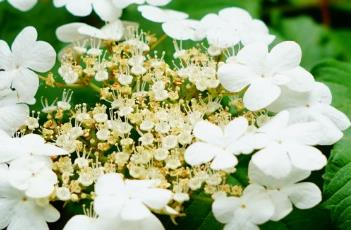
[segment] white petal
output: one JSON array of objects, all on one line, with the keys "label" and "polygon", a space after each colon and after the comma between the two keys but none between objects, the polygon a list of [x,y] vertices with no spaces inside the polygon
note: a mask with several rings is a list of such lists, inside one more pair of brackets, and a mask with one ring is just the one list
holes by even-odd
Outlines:
[{"label": "white petal", "polygon": [[8,0],[9,3],[14,7],[22,11],[27,11],[33,8],[37,2],[37,0]]},{"label": "white petal", "polygon": [[66,43],[69,43],[81,40],[85,38],[86,38],[86,36],[79,33],[78,30],[79,28],[87,25],[87,24],[77,22],[79,23],[72,23],[66,24],[61,26],[56,29],[56,35],[59,40]]},{"label": "white petal", "polygon": [[82,16],[87,16],[90,14],[91,14],[93,8],[90,2],[86,0],[75,0],[73,1],[69,1],[66,6],[67,10],[75,16],[84,17]]},{"label": "white petal", "polygon": [[310,94],[310,103],[313,104],[319,103],[326,104],[330,105],[332,102],[332,94],[328,86],[320,82],[315,82],[314,87]]},{"label": "white petal", "polygon": [[35,43],[37,39],[37,32],[35,28],[31,26],[28,26],[23,29],[16,37],[14,41],[11,46],[13,54],[14,54],[17,60],[17,63],[22,64],[23,60],[27,54],[35,44]]},{"label": "white petal", "polygon": [[274,212],[274,207],[272,202],[267,192],[264,187],[258,185],[252,184],[251,184],[245,188],[243,196],[241,197],[246,205],[246,212],[248,212],[248,221],[253,223],[256,224],[261,224],[267,221],[273,216]]},{"label": "white petal", "polygon": [[272,217],[271,216],[271,220],[276,221],[278,221],[282,219],[288,215],[293,209],[293,207],[290,200],[289,199],[288,195],[283,192],[275,190],[273,190],[269,192],[270,198],[273,203],[274,207],[274,213]]},{"label": "white petal", "polygon": [[302,182],[304,183],[299,183],[286,188],[283,191],[288,194],[289,197],[292,202],[297,208],[304,209],[308,209],[313,207],[317,205],[322,199],[322,195],[320,189],[315,184],[308,182]]},{"label": "white petal", "polygon": [[217,153],[212,162],[210,166],[212,170],[221,170],[228,169],[232,168],[238,164],[238,162],[237,157],[233,154],[229,152],[222,151],[222,152]]},{"label": "white petal", "polygon": [[105,26],[101,28],[101,31],[104,35],[104,39],[109,40],[120,41],[124,33],[124,28],[123,23],[119,20],[118,19],[114,21],[105,25]]},{"label": "white petal", "polygon": [[128,201],[123,208],[121,214],[121,218],[125,220],[131,220],[136,221],[141,220],[148,217],[152,214],[148,208],[138,200],[134,199],[132,199]]},{"label": "white petal", "polygon": [[294,144],[295,145],[288,145],[286,146],[286,150],[288,153],[291,160],[291,163],[296,167],[303,170],[319,170],[323,168],[326,164],[327,162],[327,158],[323,155],[321,151],[314,147]]},{"label": "white petal", "polygon": [[13,215],[10,223],[7,229],[10,230],[26,229],[27,230],[39,230],[37,229],[45,230],[49,230],[49,229],[44,218],[41,214],[42,209],[33,202],[35,201],[30,200],[29,201],[23,202],[16,206],[14,215]]},{"label": "white petal", "polygon": [[343,136],[343,132],[327,117],[323,115],[318,112],[311,112],[311,110],[309,114],[311,119],[319,123],[320,125],[320,139],[318,143],[320,145],[332,145],[339,141]]},{"label": "white petal", "polygon": [[350,127],[350,123],[351,125],[349,118],[342,112],[331,106],[327,105],[320,105],[318,106],[314,106],[314,110],[315,109],[325,116],[335,124],[339,129],[343,131]]},{"label": "white petal", "polygon": [[257,76],[252,70],[245,66],[237,64],[224,64],[219,67],[218,72],[218,76],[221,83],[223,87],[227,90],[231,92],[239,92],[251,83],[253,79],[257,78]]},{"label": "white petal", "polygon": [[[12,211],[13,207],[16,205],[16,201],[15,201],[11,199],[6,199],[6,197],[0,200],[0,217],[1,215],[0,222],[0,229],[5,229],[10,222],[13,214]],[[4,196],[4,194],[1,195]]]},{"label": "white petal", "polygon": [[22,126],[29,115],[29,108],[27,105],[21,104],[13,104],[11,105],[1,106],[0,109],[0,129],[4,130],[6,132],[11,135],[21,126]]},{"label": "white petal", "polygon": [[265,59],[268,54],[268,48],[266,44],[262,43],[254,43],[249,45],[245,46],[238,52],[237,56],[237,60],[238,62],[247,66],[251,68],[257,74],[263,74],[264,62]]},{"label": "white petal", "polygon": [[34,104],[35,103],[35,99],[34,97],[39,87],[39,80],[37,75],[32,71],[27,69],[22,68],[18,70],[15,70],[16,74],[14,79],[12,83],[12,89],[13,87],[16,91],[18,97],[18,101],[30,104]]},{"label": "white petal", "polygon": [[249,87],[245,93],[243,100],[244,104],[246,108],[252,111],[256,111],[264,108],[268,106],[277,99],[280,95],[281,91],[279,87],[273,84],[269,81],[268,80],[264,80],[258,79],[260,80],[255,80]]},{"label": "white petal", "polygon": [[164,228],[160,220],[154,215],[149,215],[149,216],[141,220],[135,221],[127,221],[125,220],[119,221],[118,227],[105,229],[107,230],[112,229],[134,230],[164,230]]},{"label": "white petal", "polygon": [[124,194],[124,182],[121,175],[116,173],[109,173],[99,177],[95,185],[95,193],[98,195],[111,195],[120,194],[118,193]]},{"label": "white petal", "polygon": [[149,188],[151,189],[146,189],[139,193],[136,198],[142,200],[145,205],[152,209],[160,210],[166,207],[166,206],[170,201],[172,199],[172,195],[173,195],[171,191],[165,189],[153,188]]},{"label": "white petal", "polygon": [[154,6],[148,5],[143,5],[138,7],[138,11],[140,11],[143,17],[151,21],[161,23],[173,20],[178,20],[185,19],[189,16],[187,14],[179,11],[171,10],[164,10],[160,8]]},{"label": "white petal", "polygon": [[289,141],[293,141],[300,144],[309,145],[317,145],[319,142],[321,138],[321,125],[317,122],[305,122],[303,123],[299,123],[293,124],[289,126],[284,130],[283,139]]},{"label": "white petal", "polygon": [[[252,163],[256,166],[262,171],[266,174],[275,178],[281,178],[287,176],[290,172],[292,168],[292,166],[289,158],[284,149],[283,149],[278,145],[271,145],[261,150],[254,154],[252,158]],[[279,162],[279,164],[276,163]]]},{"label": "white petal", "polygon": [[216,145],[220,144],[223,140],[223,133],[222,129],[218,126],[207,121],[200,121],[196,123],[193,132],[194,136],[200,140],[206,142]]},{"label": "white petal", "polygon": [[218,152],[222,152],[223,150],[219,148],[209,144],[200,142],[196,142],[191,145],[186,149],[184,157],[186,162],[187,163],[193,166],[198,165],[205,163],[210,162]]},{"label": "white petal", "polygon": [[269,70],[271,74],[286,71],[297,67],[300,63],[302,55],[302,52],[300,47],[296,42],[290,41],[286,41],[278,44],[271,50],[267,58],[267,64],[269,68]]},{"label": "white petal", "polygon": [[51,223],[52,222],[56,222],[60,217],[60,213],[55,207],[50,204],[49,204],[44,207],[42,212],[46,221]]},{"label": "white petal", "polygon": [[184,20],[178,20],[174,21],[171,21],[163,23],[162,26],[163,31],[170,37],[176,40],[188,40],[193,38],[194,36],[195,30],[189,26],[187,22]]},{"label": "white petal", "polygon": [[224,230],[260,230],[260,228],[256,225],[252,223],[245,220],[246,219],[242,220],[239,216],[239,218],[235,218],[233,221],[228,224],[225,225],[223,229]]},{"label": "white petal", "polygon": [[219,222],[224,223],[228,223],[232,220],[234,216],[234,212],[239,205],[240,205],[240,201],[239,198],[235,197],[220,197],[216,199],[215,200],[212,205],[212,211],[215,217]]},{"label": "white petal", "polygon": [[[281,111],[284,110],[292,108],[295,109],[307,109],[306,105],[309,104],[310,96],[310,94],[306,92],[306,93],[297,92],[290,89],[284,86],[281,86],[281,94],[277,100],[267,107],[268,110],[276,113]],[[301,116],[305,116],[308,115],[304,112],[297,111],[297,115]]]},{"label": "white petal", "polygon": [[48,144],[50,143],[39,146],[33,151],[35,151],[34,154],[44,156],[54,156],[67,155],[68,153],[67,151],[63,149],[52,144]]},{"label": "white petal", "polygon": [[49,169],[45,170],[43,170],[36,176],[31,178],[29,187],[26,190],[26,194],[28,197],[35,198],[44,198],[49,196],[54,190],[54,184],[57,183],[57,178],[56,174]]},{"label": "white petal", "polygon": [[228,144],[229,144],[243,135],[246,131],[248,127],[248,122],[246,118],[244,117],[240,117],[233,119],[229,124],[225,126],[224,131],[224,138],[226,139],[227,143]]},{"label": "white petal", "polygon": [[75,215],[67,222],[63,229],[64,230],[75,230],[79,229],[90,230],[96,230],[96,219],[83,215]]},{"label": "white petal", "polygon": [[170,0],[146,0],[147,3],[151,5],[158,6],[162,6],[166,5],[170,2],[172,1]]},{"label": "white petal", "polygon": [[24,65],[29,68],[38,72],[46,72],[50,70],[54,65],[56,61],[56,53],[52,46],[48,43],[43,41],[37,41],[27,55],[24,55],[23,64]]},{"label": "white petal", "polygon": [[10,49],[10,48],[6,42],[2,40],[0,40],[0,69],[9,70],[14,68],[14,62],[11,50]]},{"label": "white petal", "polygon": [[298,66],[298,67],[289,70],[282,73],[284,76],[288,76],[290,78],[290,82],[287,85],[288,88],[295,91],[301,92],[305,92],[309,91],[313,89],[315,83],[314,78],[311,73],[310,73],[302,67]]},{"label": "white petal", "polygon": [[95,1],[93,2],[93,6],[94,10],[96,13],[102,20],[107,21],[113,21],[117,19],[121,16],[122,12],[122,10],[118,8],[116,8],[112,1],[108,0],[98,0],[100,1]]},{"label": "white petal", "polygon": [[285,111],[282,111],[280,112],[272,118],[259,129],[259,132],[268,133],[266,134],[271,134],[278,131],[280,132],[281,130],[285,129],[288,124],[289,118],[289,112]]},{"label": "white petal", "polygon": [[[102,217],[107,218],[117,218],[119,215],[126,201],[126,197],[113,196],[103,195],[97,195],[94,201],[94,209],[97,214]],[[117,192],[119,191],[114,191]]]},{"label": "white petal", "polygon": [[33,27],[27,27],[20,32],[20,33],[16,38],[12,45],[12,50],[17,60],[16,61],[18,67],[30,68],[31,69],[40,72],[46,72],[52,68],[55,63],[56,59],[56,53],[52,46],[49,43],[41,41],[36,41],[37,37],[37,30]]},{"label": "white petal", "polygon": [[248,22],[252,19],[249,13],[245,10],[238,7],[228,7],[221,10],[220,10],[218,14],[222,19],[227,20],[236,27],[239,25],[244,24],[245,24]]}]

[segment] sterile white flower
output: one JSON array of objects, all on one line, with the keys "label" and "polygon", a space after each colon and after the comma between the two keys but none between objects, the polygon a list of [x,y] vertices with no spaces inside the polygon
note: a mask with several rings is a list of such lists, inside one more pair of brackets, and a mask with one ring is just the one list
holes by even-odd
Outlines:
[{"label": "sterile white flower", "polygon": [[226,169],[234,167],[238,162],[237,157],[233,154],[237,154],[241,153],[237,151],[238,140],[243,136],[247,129],[248,125],[248,121],[243,117],[240,117],[233,120],[222,129],[222,128],[211,123],[207,121],[199,121],[195,126],[193,132],[194,136],[199,140],[191,145],[186,149],[184,157],[186,162],[191,165],[194,166],[206,163],[212,161],[211,168],[215,170]]},{"label": "sterile white flower", "polygon": [[90,15],[94,9],[95,12],[102,20],[107,21],[112,21],[119,18],[120,17],[122,13],[122,9],[118,8],[113,4],[112,0],[54,0],[54,3],[55,7],[61,7],[65,6],[68,11],[72,14],[76,16],[80,16],[81,17]]},{"label": "sterile white flower", "polygon": [[310,182],[298,182],[305,179],[310,176],[310,171],[301,170],[294,168],[291,171],[287,176],[279,179],[266,175],[264,172],[257,168],[254,164],[250,163],[249,166],[249,171],[248,171],[250,183],[253,183],[261,185],[265,187],[267,191],[262,191],[267,193],[274,204],[275,210],[274,214],[271,218],[271,220],[277,221],[283,218],[290,213],[293,209],[292,203],[299,209],[308,209],[313,207],[319,203],[322,199],[322,195],[320,189],[314,184]]},{"label": "sterile white flower", "polygon": [[30,155],[28,156],[21,157],[11,162],[9,167],[8,180],[11,185],[17,189],[24,192],[27,197],[36,198],[44,198],[49,196],[54,190],[54,186],[57,182],[57,177],[55,173],[51,169],[52,165],[52,161],[49,157],[41,156],[34,156]]},{"label": "sterile white flower", "polygon": [[286,177],[291,171],[293,167],[303,170],[311,171],[323,168],[326,164],[327,160],[320,150],[314,147],[320,140],[321,134],[320,124],[317,122],[306,122],[289,125],[289,113],[286,111],[282,111],[256,131],[260,134],[260,137],[254,135],[252,141],[259,138],[264,138],[265,142],[264,147],[253,155],[251,162],[266,174],[275,178],[279,178]]},{"label": "sterile white flower", "polygon": [[80,41],[85,39],[89,36],[79,33],[79,28],[83,27],[84,26],[88,26],[88,24],[79,22],[74,22],[72,23],[65,24],[57,28],[55,34],[56,32],[56,37],[61,41],[67,43],[71,43]]},{"label": "sterile white flower", "polygon": [[96,197],[94,201],[94,210],[100,217],[107,218],[119,218],[124,221],[135,222],[143,221],[153,216],[150,209],[156,210],[160,210],[164,209],[172,198],[173,194],[169,190],[157,188],[158,182],[154,180],[123,180],[121,174],[112,173],[101,176],[95,184],[95,189]]},{"label": "sterile white flower", "polygon": [[1,164],[0,169],[0,229],[3,229],[7,227],[8,230],[49,230],[46,222],[54,222],[58,220],[61,214],[45,199],[33,199],[28,197],[22,192],[12,187],[8,182],[8,168],[5,164]]},{"label": "sterile white flower", "polygon": [[[2,130],[11,135],[21,126],[25,123],[26,120],[29,115],[29,107],[26,105],[17,103],[17,96],[13,91],[9,90],[8,94],[4,91],[0,91],[0,130]],[[0,80],[1,78],[1,72],[0,74]],[[3,94],[1,93],[5,94],[7,95],[1,95]]]},{"label": "sterile white flower", "polygon": [[241,197],[230,197],[222,196],[216,197],[212,205],[212,211],[214,215],[217,220],[225,225],[224,230],[259,230],[257,225],[262,224],[268,221],[273,216],[274,212],[274,206],[264,188],[260,186],[252,184],[246,187]]},{"label": "sterile white flower", "polygon": [[350,127],[350,120],[345,114],[335,108],[331,105],[332,99],[332,95],[330,89],[324,83],[316,82],[312,90],[304,93],[295,92],[286,88],[282,88],[282,93],[280,97],[267,108],[269,110],[273,112],[278,112],[284,110],[290,111],[290,122],[293,123],[305,121],[316,121],[320,123],[324,131],[320,131],[325,135],[318,144],[326,145],[330,145],[335,143],[341,139],[343,135],[342,131]]},{"label": "sterile white flower", "polygon": [[163,6],[168,4],[172,0],[112,0],[116,7],[121,8],[125,8],[132,4],[146,4],[156,6]]},{"label": "sterile white flower", "polygon": [[268,28],[263,22],[259,20],[253,19],[247,11],[239,8],[232,7],[222,9],[217,15],[212,13],[205,16],[201,19],[202,25],[206,32],[206,36],[210,46],[220,48],[222,49],[231,47],[237,44],[241,41],[245,45],[259,41],[267,45],[273,41],[275,37],[269,34]]},{"label": "sterile white flower", "polygon": [[174,10],[166,9],[162,9],[155,6],[145,5],[143,5],[138,7],[138,9],[141,13],[143,17],[149,20],[154,22],[161,23],[168,22],[176,20],[180,20],[188,18],[188,14],[187,14],[183,12]]},{"label": "sterile white flower", "polygon": [[255,111],[266,107],[278,99],[281,93],[281,86],[285,86],[292,90],[300,92],[306,92],[312,89],[314,85],[314,80],[312,75],[307,71],[303,67],[299,66],[301,59],[301,48],[297,43],[290,41],[278,43],[269,53],[267,45],[260,43],[249,44],[239,51],[235,58],[235,62],[224,64],[219,68],[218,73],[219,79],[225,89],[232,92],[238,92],[244,89],[248,86],[243,99],[245,107],[250,110]]},{"label": "sterile white flower", "polygon": [[79,229],[90,230],[106,230],[117,229],[140,230],[162,230],[164,229],[161,223],[156,216],[152,215],[140,221],[129,221],[123,220],[119,218],[114,218],[96,217],[92,217],[84,215],[76,215],[71,218],[66,224],[63,230],[75,230]]},{"label": "sterile white flower", "polygon": [[34,134],[28,134],[23,136],[19,138],[18,137],[12,138],[3,134],[4,135],[0,135],[0,145],[2,146],[0,149],[0,163],[9,162],[16,159],[27,156],[31,155],[42,156],[46,156],[48,157],[53,156],[64,155],[68,154],[66,151],[54,145],[49,143],[45,143],[45,141],[40,135]]},{"label": "sterile white flower", "polygon": [[202,25],[200,21],[191,19],[183,19],[181,20],[176,20],[166,21],[166,22],[162,24],[162,28],[165,33],[170,37],[176,40],[188,40],[199,41],[204,39],[206,35],[205,30]]},{"label": "sterile white flower", "polygon": [[[22,11],[28,11],[34,7],[37,4],[38,0],[7,0],[9,3],[10,4],[15,8]],[[4,0],[0,0],[0,2],[2,1]]]},{"label": "sterile white flower", "polygon": [[124,27],[122,23],[119,19],[117,19],[113,21],[108,23],[100,29],[97,28],[92,26],[86,25],[83,26],[78,29],[78,32],[83,35],[85,35],[89,37],[101,39],[106,40],[110,40],[119,41],[123,37]]},{"label": "sterile white flower", "polygon": [[33,27],[26,27],[18,34],[11,47],[11,50],[6,41],[0,40],[0,69],[6,70],[0,75],[7,75],[6,80],[3,77],[1,83],[2,89],[7,88],[15,89],[17,93],[20,102],[30,103],[31,104],[35,102],[34,96],[36,93],[39,86],[39,80],[36,73],[33,71],[42,72],[47,72],[55,65],[56,53],[52,46],[46,42],[42,41],[37,41],[37,30]]}]

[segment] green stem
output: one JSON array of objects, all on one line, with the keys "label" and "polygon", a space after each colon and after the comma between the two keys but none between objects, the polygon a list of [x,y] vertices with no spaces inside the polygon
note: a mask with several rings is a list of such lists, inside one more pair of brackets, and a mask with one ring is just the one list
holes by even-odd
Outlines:
[{"label": "green stem", "polygon": [[168,35],[164,34],[159,38],[159,40],[153,44],[150,48],[150,50],[153,50],[154,49],[168,37],[166,36]]},{"label": "green stem", "polygon": [[92,82],[90,82],[89,85],[89,87],[93,89],[95,91],[99,93],[100,93],[101,89],[101,88]]}]

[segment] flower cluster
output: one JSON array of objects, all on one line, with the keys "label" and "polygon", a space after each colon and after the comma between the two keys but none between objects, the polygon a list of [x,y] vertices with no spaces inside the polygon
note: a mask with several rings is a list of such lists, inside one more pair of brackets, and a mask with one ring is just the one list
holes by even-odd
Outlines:
[{"label": "flower cluster", "polygon": [[[37,31],[32,27],[25,28],[17,37],[10,48],[4,40],[0,42],[0,109],[0,227],[16,230],[31,229],[48,229],[47,222],[56,222],[61,215],[55,207],[76,203],[81,209],[81,214],[73,216],[65,225],[64,230],[89,229],[95,230],[128,229],[164,229],[158,216],[167,214],[174,222],[184,214],[184,204],[194,199],[194,194],[205,193],[213,198],[212,211],[216,219],[225,225],[225,229],[251,230],[270,220],[277,221],[287,216],[294,208],[308,209],[317,205],[322,199],[318,185],[305,181],[313,171],[322,169],[328,160],[316,146],[333,144],[341,139],[350,122],[346,116],[331,105],[332,98],[330,90],[325,84],[315,81],[313,76],[300,65],[302,53],[299,45],[292,41],[285,41],[269,48],[274,39],[263,22],[253,18],[244,10],[232,7],[221,10],[218,14],[208,14],[200,20],[189,19],[186,13],[156,7],[167,4],[169,0],[103,0],[54,0],[55,7],[65,6],[73,15],[86,16],[94,10],[107,24],[99,29],[84,23],[72,23],[59,27],[56,32],[58,39],[71,44],[60,52],[58,74],[48,73],[41,77],[36,74],[48,72],[55,64],[56,52],[47,42],[37,41]],[[160,41],[153,35],[139,30],[137,24],[118,20],[121,10],[131,4],[140,4],[138,9],[144,18],[161,24],[165,34],[181,42],[175,44],[172,66],[165,61],[165,54],[153,50]],[[51,103],[43,97],[41,111],[29,113],[29,105],[35,103],[35,95],[39,86],[39,78],[49,87],[64,87],[62,98]],[[74,91],[78,88],[89,88],[98,103],[90,104],[85,101],[73,105]],[[241,167],[248,170],[248,183],[232,183],[228,178],[233,178]],[[199,45],[183,50],[181,40],[199,41],[207,39],[208,45]]]}]

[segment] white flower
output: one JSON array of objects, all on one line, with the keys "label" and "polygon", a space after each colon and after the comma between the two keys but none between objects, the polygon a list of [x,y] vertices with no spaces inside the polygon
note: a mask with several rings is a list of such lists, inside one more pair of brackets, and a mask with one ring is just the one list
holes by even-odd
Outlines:
[{"label": "white flower", "polygon": [[255,111],[266,107],[276,100],[281,95],[281,86],[285,86],[294,91],[305,92],[311,90],[314,84],[313,76],[303,68],[299,66],[301,59],[301,48],[297,43],[290,41],[278,43],[269,53],[267,46],[262,43],[256,43],[248,45],[239,51],[235,59],[235,63],[230,63],[222,65],[218,71],[219,79],[225,89],[232,92],[238,92],[249,86],[244,95],[243,99],[245,107],[250,110]]},{"label": "white flower", "polygon": [[232,197],[220,196],[216,198],[212,206],[212,211],[216,219],[220,222],[225,224],[224,230],[259,230],[257,225],[262,224],[269,220],[273,216],[274,212],[274,207],[271,201],[264,188],[260,186],[252,184],[245,188],[242,197]]},{"label": "white flower", "polygon": [[[15,8],[22,11],[28,11],[34,7],[37,3],[39,1],[35,0],[7,0],[9,3],[10,4]],[[0,2],[3,1],[3,0],[0,1]]]},{"label": "white flower", "polygon": [[[306,122],[289,125],[289,113],[286,111],[282,111],[256,131],[260,134],[260,138],[265,138],[265,144],[263,148],[253,155],[252,162],[267,175],[277,178],[281,178],[287,176],[291,171],[293,167],[303,170],[318,170],[326,166],[327,160],[320,150],[312,146],[317,144],[319,141],[321,136],[319,123],[315,122]],[[253,135],[252,141],[256,140],[257,136]]]},{"label": "white flower", "polygon": [[94,201],[94,207],[95,211],[100,217],[107,218],[119,218],[122,220],[132,222],[140,222],[153,216],[150,210],[161,210],[167,207],[168,202],[172,199],[173,194],[169,190],[157,188],[158,181],[152,180],[123,180],[121,174],[111,173],[100,177],[95,185],[95,189],[96,197]]},{"label": "white flower", "polygon": [[162,23],[162,28],[165,33],[170,37],[177,40],[188,40],[199,41],[205,38],[205,31],[202,25],[199,20],[187,19],[189,15],[184,12],[166,9],[162,9],[154,6],[144,5],[137,8],[141,13],[143,17],[153,22]]},{"label": "white flower", "polygon": [[84,26],[88,26],[89,25],[85,23],[76,22],[72,23],[65,24],[57,28],[55,32],[57,38],[61,41],[66,43],[70,43],[75,42],[86,39],[87,37],[88,36],[80,33],[79,33],[78,29]]},{"label": "white flower", "polygon": [[54,190],[54,186],[57,182],[57,177],[55,173],[51,170],[52,163],[51,159],[47,157],[37,156],[30,156],[32,155],[19,158],[15,160],[10,163],[8,179],[10,184],[17,189],[23,191],[26,196],[33,198],[44,198],[49,196]]},{"label": "white flower", "polygon": [[138,7],[138,9],[141,13],[143,17],[149,20],[154,22],[161,23],[168,22],[176,20],[180,20],[188,18],[188,14],[179,11],[166,9],[162,9],[154,6],[147,5],[143,5]]},{"label": "white flower", "polygon": [[235,166],[239,162],[234,154],[240,154],[236,150],[236,146],[239,138],[245,133],[248,126],[248,121],[244,117],[240,117],[233,120],[227,125],[223,129],[207,121],[201,121],[196,124],[193,131],[194,136],[199,140],[191,145],[187,148],[184,156],[187,163],[193,166],[203,164],[212,161],[211,168],[217,170],[223,169],[227,169]]},{"label": "white flower", "polygon": [[95,12],[102,20],[107,21],[112,21],[120,17],[122,12],[123,11],[119,8],[118,8],[113,4],[112,0],[54,0],[54,3],[55,7],[61,7],[65,6],[68,11],[75,16],[77,16],[81,17],[90,15],[94,9]]},{"label": "white flower", "polygon": [[274,36],[270,35],[268,32],[267,26],[261,21],[252,19],[249,13],[242,9],[234,7],[230,7],[221,10],[217,15],[212,13],[205,16],[201,19],[202,27],[205,28],[207,40],[211,46],[220,48],[222,49],[231,47],[237,44],[241,41],[245,45],[259,41],[264,43],[268,45],[274,40]]},{"label": "white flower", "polygon": [[132,4],[145,4],[145,3],[150,5],[157,6],[163,6],[168,4],[172,0],[112,0],[116,7],[121,8],[125,8]]},{"label": "white flower", "polygon": [[343,135],[342,131],[350,127],[350,120],[344,113],[331,106],[332,96],[330,89],[323,83],[316,82],[312,90],[304,93],[295,92],[286,88],[283,88],[281,96],[272,104],[267,109],[273,112],[278,112],[284,110],[290,111],[290,122],[293,123],[304,121],[316,121],[320,123],[324,131],[320,131],[325,135],[318,144],[326,145],[330,145],[335,143],[341,139]]},{"label": "white flower", "polygon": [[78,28],[78,32],[83,35],[90,37],[106,40],[109,40],[118,41],[122,39],[124,31],[124,27],[122,22],[118,19],[108,23],[100,29],[97,28],[92,26],[87,25],[81,26],[83,27]]},{"label": "white flower", "polygon": [[43,138],[39,135],[35,134],[28,134],[19,138],[12,138],[9,136],[4,135],[0,135],[0,146],[2,146],[0,149],[0,163],[9,162],[13,160],[31,155],[42,156],[46,156],[48,157],[53,156],[64,155],[68,154],[66,151],[52,144],[46,143]]},{"label": "white flower", "polygon": [[205,30],[202,25],[200,21],[195,20],[191,19],[184,19],[180,20],[176,20],[166,21],[166,22],[162,24],[162,28],[165,33],[170,37],[176,40],[188,40],[199,41],[204,39],[206,35]]},{"label": "white flower", "polygon": [[[29,108],[27,105],[23,104],[17,104],[17,97],[12,90],[10,95],[1,95],[1,93],[5,93],[0,91],[0,130],[2,130],[11,135],[21,126],[25,123],[26,120],[29,115]],[[1,73],[0,75],[0,80],[1,78]]]},{"label": "white flower", "polygon": [[8,169],[6,165],[2,164],[0,167],[0,217],[1,215],[0,224],[0,229],[3,229],[7,227],[8,230],[50,230],[45,222],[54,222],[58,220],[61,214],[51,205],[49,203],[47,199],[33,199],[26,196],[23,192],[19,191],[11,186],[8,182]]},{"label": "white flower", "polygon": [[289,174],[285,177],[278,179],[267,175],[256,167],[254,164],[250,163],[249,166],[249,175],[250,183],[253,183],[261,185],[265,187],[269,196],[273,203],[275,208],[274,214],[271,218],[271,220],[277,221],[283,218],[290,213],[293,209],[292,203],[298,208],[303,209],[308,209],[313,207],[319,203],[322,199],[321,191],[316,185],[310,182],[304,182],[296,183],[307,178],[310,174],[310,172],[293,168]]},{"label": "white flower", "polygon": [[164,229],[161,222],[153,215],[150,216],[140,221],[127,221],[117,218],[112,218],[114,219],[109,218],[97,217],[92,217],[84,215],[76,215],[71,218],[66,224],[63,230],[75,230],[79,229],[90,230],[106,230],[117,229],[140,230],[162,230]]},{"label": "white flower", "polygon": [[39,80],[36,73],[32,71],[42,72],[46,72],[50,70],[55,63],[56,55],[55,51],[49,43],[42,41],[37,41],[37,30],[33,27],[26,27],[18,34],[11,47],[11,49],[5,41],[0,40],[0,69],[4,69],[6,71],[1,75],[8,75],[8,77],[0,79],[2,88],[11,88],[16,90],[20,102],[30,103],[31,104],[35,102],[34,96],[36,93],[39,86]]},{"label": "white flower", "polygon": [[84,40],[88,38],[93,38],[105,40],[109,40],[118,41],[122,39],[124,32],[124,27],[123,22],[118,19],[116,19],[106,24],[106,25],[99,29],[84,23],[69,23],[61,26],[56,29],[56,36],[60,41],[69,43],[74,42],[78,42]]}]

